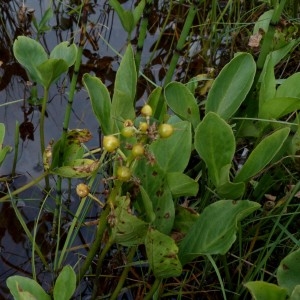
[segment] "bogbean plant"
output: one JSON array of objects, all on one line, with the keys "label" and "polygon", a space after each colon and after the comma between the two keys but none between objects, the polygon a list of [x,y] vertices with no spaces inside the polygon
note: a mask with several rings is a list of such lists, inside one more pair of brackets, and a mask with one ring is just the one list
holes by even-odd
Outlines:
[{"label": "bogbean plant", "polygon": [[[293,155],[298,151],[298,124],[275,121],[300,108],[299,94],[295,86],[300,74],[294,74],[277,88],[274,73],[275,64],[288,53],[285,46],[267,54],[259,79],[254,58],[249,53],[239,53],[223,68],[210,89],[204,107],[199,108],[195,95],[195,80],[185,84],[170,81],[164,88],[156,87],[152,92],[140,111],[136,112],[135,98],[136,94],[137,76],[134,51],[129,43],[116,75],[112,99],[103,81],[90,74],[83,75],[83,83],[90,98],[92,108],[103,133],[102,148],[97,150],[101,156],[97,159],[84,150],[83,143],[92,138],[86,129],[70,129],[67,134],[68,143],[64,145],[63,164],[59,158],[62,141],[56,141],[53,146],[45,149],[45,176],[49,175],[72,179],[81,178],[82,182],[78,184],[76,190],[80,200],[64,244],[57,250],[53,272],[59,272],[66,260],[68,251],[84,219],[84,209],[91,198],[102,208],[94,239],[83,265],[72,268],[66,265],[56,281],[53,296],[64,289],[63,279],[67,273],[73,279],[76,273],[78,285],[87,272],[98,253],[95,284],[99,279],[105,256],[115,244],[123,246],[128,260],[111,299],[116,299],[125,281],[137,249],[141,245],[145,245],[148,274],[155,276],[155,282],[143,298],[150,299],[158,290],[163,279],[182,275],[184,266],[201,256],[206,257],[215,270],[224,299],[226,295],[224,282],[216,263],[217,256],[226,254],[235,242],[242,221],[255,211],[260,212],[260,204],[246,198],[255,187],[255,179],[271,165],[281,160],[286,153]],[[264,282],[249,282],[245,285],[257,299],[264,299],[264,288],[284,300],[287,294],[293,299],[298,292],[299,272],[292,266],[300,254],[296,252],[283,260],[278,272],[279,287]],[[13,276],[8,279],[7,283],[15,298],[20,299],[31,296],[37,299],[48,299],[49,297],[34,280]],[[47,89],[58,75],[52,65],[58,65],[57,60],[65,58],[49,58],[45,56],[37,73],[32,73]],[[236,170],[233,163],[238,145],[238,139],[251,136],[254,147],[240,170]],[[99,174],[111,171],[106,181],[109,187],[107,199],[99,199],[91,192]],[[181,200],[192,196],[209,200],[203,203],[204,208],[199,214],[180,204]],[[196,176],[189,176],[189,164],[192,154],[197,156]],[[59,299],[69,299],[75,288],[75,279],[67,293],[59,295]],[[34,249],[44,263],[46,268],[50,269],[31,236]],[[250,101],[255,101],[256,110],[251,110],[251,118],[245,117],[245,111],[254,104]],[[21,61],[28,73],[32,72],[31,63]],[[180,233],[181,239],[176,241],[172,236],[173,231]],[[253,86],[254,81],[258,96],[254,99]],[[16,41],[15,50],[24,38]],[[54,72],[45,74],[49,68]]]}]

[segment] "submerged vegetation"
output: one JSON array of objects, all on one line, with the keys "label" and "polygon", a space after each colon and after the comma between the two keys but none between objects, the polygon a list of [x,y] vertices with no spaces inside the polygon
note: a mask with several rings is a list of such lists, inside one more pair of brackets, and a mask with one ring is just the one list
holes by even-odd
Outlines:
[{"label": "submerged vegetation", "polygon": [[[38,19],[33,9],[23,4],[16,8],[15,20],[9,13],[10,3],[1,3],[2,44],[10,64],[3,60],[5,70],[0,85],[3,90],[9,77],[18,76],[24,83],[25,90],[23,102],[24,122],[15,124],[15,145],[5,143],[6,124],[0,123],[0,165],[8,162],[12,165],[10,174],[1,174],[1,214],[11,214],[14,225],[5,224],[0,227],[16,226],[31,261],[25,269],[15,267],[13,274],[1,274],[3,290],[18,299],[116,299],[123,296],[127,299],[247,299],[298,299],[300,282],[299,259],[299,150],[299,116],[300,102],[299,81],[300,6],[298,1],[271,0],[267,1],[158,1],[150,0],[128,1],[106,0],[103,8],[116,14],[126,38],[126,44],[121,51],[115,50],[103,33],[104,18],[95,20],[95,11],[99,9],[98,1],[83,0],[79,1],[52,1]],[[39,112],[38,128],[42,169],[39,174],[20,186],[16,186],[14,180],[18,174],[19,139],[33,140],[35,127],[28,115],[37,107]],[[47,139],[45,134],[51,90],[57,83],[67,94],[62,127],[58,138]],[[95,133],[84,127],[72,127],[72,111],[76,105],[74,98],[83,91],[89,99],[88,106],[99,127],[101,143],[95,148]],[[54,29],[57,33],[67,29],[70,34],[49,49],[43,38]],[[120,60],[116,70],[112,70],[112,59],[98,57],[100,39]],[[35,215],[28,221],[24,212],[34,201],[25,196],[29,190],[39,198]],[[56,15],[61,17],[58,29],[49,26]],[[157,37],[149,49],[145,49],[148,36]]]}]

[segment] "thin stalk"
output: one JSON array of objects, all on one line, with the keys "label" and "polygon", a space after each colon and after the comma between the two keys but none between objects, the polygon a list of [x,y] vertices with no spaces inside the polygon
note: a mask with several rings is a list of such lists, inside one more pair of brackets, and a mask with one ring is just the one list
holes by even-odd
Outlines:
[{"label": "thin stalk", "polygon": [[[82,20],[82,24],[79,45],[75,62],[74,67],[74,71],[70,85],[70,89],[69,93],[68,102],[65,113],[64,117],[63,126],[63,130],[60,141],[59,155],[59,159],[58,166],[62,166],[64,157],[64,151],[67,139],[67,136],[72,108],[78,77],[79,71],[81,64],[83,49],[85,43],[85,39],[87,19],[87,5],[89,1],[85,0],[83,3]],[[60,238],[60,232],[57,228],[57,224],[59,221],[59,208],[61,207],[62,199],[61,186],[62,188],[62,177],[58,176],[56,188],[55,208],[53,220],[52,233],[54,236],[57,231],[57,242]]]},{"label": "thin stalk", "polygon": [[[48,264],[43,255],[40,249],[36,243],[35,243],[30,231],[27,226],[16,204],[14,199],[12,197],[11,199],[11,204],[20,223],[24,231],[30,242],[34,245],[34,249],[40,258],[46,269],[48,269]],[[12,194],[9,195],[12,196]],[[7,187],[9,188],[8,185]]]},{"label": "thin stalk", "polygon": [[111,206],[107,205],[104,210],[103,210],[99,219],[98,224],[96,236],[96,238],[91,247],[89,251],[83,264],[77,274],[77,286],[91,265],[94,258],[100,247],[103,235],[107,226],[107,218],[110,212],[110,207]]},{"label": "thin stalk", "polygon": [[117,287],[116,287],[114,291],[110,297],[111,300],[117,299],[118,296],[123,286],[126,279],[131,268],[131,266],[130,264],[132,261],[136,252],[136,248],[138,247],[131,247],[131,248],[127,257],[127,264],[128,264],[124,269],[118,281]]},{"label": "thin stalk", "polygon": [[111,210],[111,206],[115,202],[115,198],[119,195],[121,187],[121,184],[117,182],[115,186],[113,187],[109,196],[107,200],[107,204],[102,212],[98,222],[98,226],[96,236],[96,238],[91,247],[81,268],[77,274],[77,284],[79,283],[89,268],[96,254],[100,248],[101,243],[103,235],[108,224],[107,219]]},{"label": "thin stalk", "polygon": [[152,298],[155,293],[159,288],[161,284],[161,279],[156,278],[155,281],[150,290],[147,294],[146,296],[145,294],[144,300],[148,300],[152,299]]},{"label": "thin stalk", "polygon": [[50,174],[47,172],[46,172],[42,174],[41,175],[30,182],[26,184],[14,191],[0,198],[0,203],[5,202],[5,201],[10,199],[14,196],[26,190],[40,182],[43,179]]},{"label": "thin stalk", "polygon": [[[111,236],[110,236],[103,249],[100,248],[100,254],[98,258],[95,277],[94,283],[92,297],[90,298],[94,299],[96,298],[97,288],[97,282],[99,279],[100,274],[102,269],[103,262],[106,255],[109,251],[114,243],[114,238]],[[112,299],[112,297],[109,298]]]},{"label": "thin stalk", "polygon": [[11,173],[11,177],[14,177],[16,173],[16,167],[18,155],[19,143],[19,123],[17,120],[16,122],[15,134],[14,139],[14,156],[12,169]]},{"label": "thin stalk", "polygon": [[214,260],[211,255],[208,254],[207,257],[212,265],[215,271],[219,281],[223,297],[224,300],[228,300],[227,299],[224,286],[222,278],[218,268]]},{"label": "thin stalk", "polygon": [[186,17],[184,26],[181,33],[178,41],[176,47],[175,52],[172,57],[164,82],[164,87],[171,81],[178,62],[180,55],[180,53],[183,49],[187,38],[190,32],[194,19],[198,12],[198,7],[203,1],[204,0],[199,0],[197,4],[194,3],[190,6],[187,17]]},{"label": "thin stalk", "polygon": [[147,33],[147,29],[149,21],[149,15],[150,15],[153,4],[153,0],[147,0],[146,3],[143,13],[143,16],[141,22],[138,40],[137,45],[137,49],[135,57],[135,59],[137,74],[139,74],[140,63],[141,61],[141,56],[143,48],[143,47]]},{"label": "thin stalk", "polygon": [[[46,108],[49,96],[49,88],[44,87],[44,93],[42,107],[40,119],[40,141],[41,151],[41,155],[43,155],[45,151],[45,134],[44,130],[45,118]],[[48,191],[50,190],[50,185],[49,178],[47,175],[45,178],[45,190]]]}]

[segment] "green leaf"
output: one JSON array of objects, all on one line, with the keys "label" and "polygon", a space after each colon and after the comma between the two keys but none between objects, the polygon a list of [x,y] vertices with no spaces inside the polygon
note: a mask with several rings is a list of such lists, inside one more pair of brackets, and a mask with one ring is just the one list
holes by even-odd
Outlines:
[{"label": "green leaf", "polygon": [[262,281],[253,281],[251,282],[247,282],[245,285],[249,290],[254,300],[286,300],[287,294],[285,289],[278,286],[274,284]]},{"label": "green leaf", "polygon": [[173,124],[174,128],[174,133],[170,137],[166,138],[160,138],[152,143],[149,148],[153,153],[157,163],[164,172],[183,172],[187,165],[188,164],[191,152],[192,139],[191,130],[191,124],[186,121]]},{"label": "green leaf", "polygon": [[117,206],[112,215],[114,219],[113,223],[111,225],[111,232],[115,242],[124,246],[129,246],[139,245],[143,243],[148,229],[148,224],[129,212],[130,210],[130,199],[124,196],[117,198]]},{"label": "green leaf", "polygon": [[0,149],[2,149],[3,141],[4,143],[5,131],[5,127],[4,123],[0,123]]},{"label": "green leaf", "polygon": [[273,158],[279,151],[283,145],[289,134],[290,130],[289,128],[282,128],[263,139],[256,147],[252,152],[245,163],[242,168],[235,177],[234,182],[246,182],[252,177],[258,174]]},{"label": "green leaf", "polygon": [[137,79],[136,69],[135,64],[132,46],[128,45],[127,49],[123,57],[119,68],[117,72],[115,81],[113,98],[111,108],[111,115],[114,122],[114,131],[117,132],[118,128],[122,128],[124,120],[129,119],[133,120],[135,117],[135,109],[134,109]]},{"label": "green leaf", "polygon": [[216,187],[220,186],[228,182],[229,172],[234,154],[235,150],[235,139],[231,127],[222,119],[216,114],[212,112],[209,112],[195,130],[195,142],[194,140],[195,148],[200,156],[205,162],[208,169],[210,179]]},{"label": "green leaf", "polygon": [[75,62],[77,53],[77,48],[75,44],[71,44],[70,46],[69,42],[61,42],[51,51],[50,55],[50,59],[60,59],[64,60],[67,64],[68,67],[72,66]]},{"label": "green leaf", "polygon": [[291,295],[289,300],[299,300],[300,298],[300,285],[299,285],[295,286],[295,287]]},{"label": "green leaf", "polygon": [[64,266],[64,267],[57,278],[55,283],[53,292],[54,300],[67,300],[71,299],[72,296],[75,291],[76,287],[76,275],[73,269],[70,265],[66,265],[68,266]]},{"label": "green leaf", "polygon": [[141,184],[139,187],[141,195],[141,197],[137,199],[138,204],[141,211],[145,216],[145,218],[148,223],[152,223],[155,219],[155,214],[153,210],[153,205],[151,200],[148,194]]},{"label": "green leaf", "polygon": [[49,89],[50,85],[59,79],[59,78],[62,74],[68,70],[68,67],[67,62],[61,59],[48,59],[43,63],[38,66],[37,65],[37,69],[40,73],[41,82],[40,82],[45,88]]},{"label": "green leaf", "polygon": [[129,34],[131,33],[134,28],[135,25],[134,20],[134,16],[132,12],[124,10],[118,0],[109,0],[109,3],[114,9],[117,13],[120,19],[122,25],[125,31]]},{"label": "green leaf", "polygon": [[[16,275],[8,278],[6,281],[8,287],[15,300],[31,299],[46,300],[51,300],[51,298],[43,289],[37,282],[32,279]],[[33,296],[34,298],[31,297]]]},{"label": "green leaf", "polygon": [[151,93],[148,98],[147,104],[148,103],[152,108],[153,112],[153,117],[158,120],[162,122],[166,113],[166,109],[165,100],[164,103],[163,101],[164,105],[162,110],[159,108],[162,89],[161,87],[156,87]]},{"label": "green leaf", "polygon": [[258,19],[255,23],[254,29],[253,30],[253,34],[259,33],[259,32],[261,28],[265,33],[268,31],[269,25],[270,22],[274,12],[274,10],[269,10],[265,12],[258,18]]},{"label": "green leaf", "polygon": [[295,73],[288,78],[284,80],[282,84],[278,87],[276,94],[276,97],[281,98],[285,97],[300,98],[300,91],[299,87],[300,79],[300,73]]},{"label": "green leaf", "polygon": [[292,48],[293,48],[297,45],[295,44],[299,44],[299,40],[292,40],[284,46],[279,49],[272,52],[272,57],[274,66],[275,66],[285,57],[289,54],[291,53]]},{"label": "green leaf", "polygon": [[178,258],[178,248],[174,240],[170,237],[150,227],[146,236],[145,243],[148,260],[155,277],[159,279],[172,277],[179,276],[182,272],[182,267],[180,262]]},{"label": "green leaf", "polygon": [[89,159],[76,159],[70,163],[70,165],[51,169],[51,173],[54,174],[67,178],[82,178],[90,176],[97,170],[99,166],[99,162]]},{"label": "green leaf", "polygon": [[236,183],[230,182],[228,179],[228,181],[217,187],[217,193],[220,197],[228,199],[237,199],[241,197],[244,193],[245,189],[245,184],[242,182]]},{"label": "green leaf", "polygon": [[288,295],[290,296],[297,285],[300,285],[300,249],[298,249],[298,250],[291,253],[284,258],[280,263],[279,267],[277,271],[277,279],[280,286],[288,290]]},{"label": "green leaf", "polygon": [[252,55],[247,53],[240,53],[231,60],[222,70],[213,83],[208,95],[206,106],[206,114],[211,111],[217,113],[224,119],[229,119],[237,110],[246,97],[252,85],[256,71],[256,66]]},{"label": "green leaf", "polygon": [[236,239],[236,233],[238,229],[238,223],[243,219],[259,208],[260,204],[246,200],[233,201],[231,200],[221,200],[206,207],[200,215],[200,216],[181,242],[179,248],[179,257],[183,265],[191,261],[201,255],[212,254],[225,254],[230,248]]},{"label": "green leaf", "polygon": [[272,55],[268,55],[265,62],[263,70],[261,76],[261,84],[259,92],[259,114],[261,110],[261,106],[266,103],[270,104],[269,100],[273,98],[274,98],[276,91],[276,84],[274,72],[274,66],[272,58]]},{"label": "green leaf", "polygon": [[112,127],[111,110],[111,101],[109,93],[106,87],[99,78],[92,76],[88,74],[84,74],[83,81],[84,85],[88,92],[90,99],[93,111],[101,127],[101,129],[104,135],[108,135],[113,133]]},{"label": "green leaf", "polygon": [[138,4],[134,9],[133,14],[134,21],[134,25],[135,27],[141,18],[143,14],[145,5],[145,0],[141,0]]},{"label": "green leaf", "polygon": [[276,119],[276,120],[292,112],[296,111],[300,109],[300,98],[282,97],[277,98],[269,99],[269,101],[263,103],[260,108],[259,116],[260,118],[269,119]]},{"label": "green leaf", "polygon": [[39,33],[44,32],[50,29],[51,29],[51,27],[47,25],[47,24],[53,16],[53,11],[51,7],[49,7],[44,13],[41,20],[37,26],[36,27],[36,28]]},{"label": "green leaf", "polygon": [[20,36],[14,41],[13,49],[15,57],[18,61],[27,71],[32,81],[42,84],[42,80],[41,75],[37,67],[38,66],[45,62],[48,58],[47,54],[44,49],[40,43],[30,38],[24,36]]},{"label": "green leaf", "polygon": [[199,187],[197,182],[188,176],[182,173],[178,172],[169,172],[171,173],[167,173],[167,179],[168,185],[173,196],[173,197],[190,196],[194,196],[198,193],[198,189]]},{"label": "green leaf", "polygon": [[134,176],[140,179],[142,185],[152,202],[153,210],[155,214],[155,219],[153,223],[153,226],[165,234],[169,234],[173,226],[175,215],[175,210],[173,198],[168,186],[165,174],[157,165],[150,165],[146,159],[143,158],[138,161],[136,166],[134,170]]},{"label": "green leaf", "polygon": [[176,215],[174,223],[173,230],[180,233],[187,234],[199,217],[199,214],[191,208],[178,205],[177,204],[175,211]]},{"label": "green leaf", "polygon": [[188,88],[184,84],[177,82],[171,82],[166,86],[165,91],[165,96],[168,106],[172,109],[175,114],[184,120],[191,122],[194,128],[199,124],[200,120],[200,115],[198,106],[195,98]]}]

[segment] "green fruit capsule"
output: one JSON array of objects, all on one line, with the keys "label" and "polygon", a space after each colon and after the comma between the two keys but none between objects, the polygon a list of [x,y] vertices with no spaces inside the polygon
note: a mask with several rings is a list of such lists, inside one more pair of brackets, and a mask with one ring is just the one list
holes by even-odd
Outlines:
[{"label": "green fruit capsule", "polygon": [[132,148],[132,154],[134,158],[139,157],[143,155],[144,155],[145,150],[143,145],[139,143],[135,144]]},{"label": "green fruit capsule", "polygon": [[104,136],[103,139],[103,148],[108,152],[112,152],[116,150],[120,145],[120,142],[118,138],[112,135],[108,135],[110,136]]},{"label": "green fruit capsule", "polygon": [[173,126],[169,124],[161,124],[158,129],[158,132],[161,138],[167,138],[171,136],[173,134],[174,130]]},{"label": "green fruit capsule", "polygon": [[123,127],[121,131],[121,135],[126,138],[128,138],[134,136],[135,132],[135,130],[133,126],[129,126],[131,127]]},{"label": "green fruit capsule", "polygon": [[146,132],[149,126],[147,123],[148,122],[140,122],[139,125],[139,130],[144,133],[145,132]]},{"label": "green fruit capsule", "polygon": [[150,105],[146,104],[142,107],[141,112],[141,114],[147,117],[153,116],[152,115],[153,111]]},{"label": "green fruit capsule", "polygon": [[117,170],[117,179],[121,181],[124,181],[125,182],[130,180],[131,176],[131,171],[128,167],[124,166],[119,166]]}]

